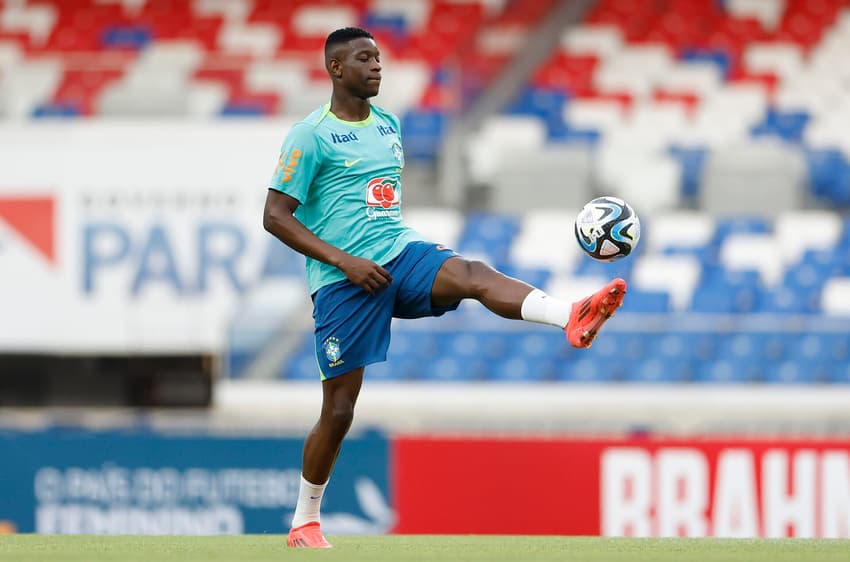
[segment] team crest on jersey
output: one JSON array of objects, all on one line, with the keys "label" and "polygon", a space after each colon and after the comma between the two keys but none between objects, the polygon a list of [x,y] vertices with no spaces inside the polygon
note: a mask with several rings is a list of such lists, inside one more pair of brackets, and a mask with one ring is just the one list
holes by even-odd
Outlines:
[{"label": "team crest on jersey", "polygon": [[344,362],[340,358],[340,350],[339,339],[334,336],[327,338],[323,344],[323,350],[329,362],[329,367],[334,367]]},{"label": "team crest on jersey", "polygon": [[401,146],[398,142],[392,143],[391,149],[394,156],[398,162],[400,167],[404,167],[404,155],[403,150]]}]

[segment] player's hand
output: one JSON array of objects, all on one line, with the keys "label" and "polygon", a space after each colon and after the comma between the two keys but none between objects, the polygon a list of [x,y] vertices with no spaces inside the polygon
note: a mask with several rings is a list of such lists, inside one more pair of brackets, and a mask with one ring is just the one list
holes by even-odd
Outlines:
[{"label": "player's hand", "polygon": [[389,272],[379,265],[369,260],[352,256],[348,256],[339,266],[340,269],[352,283],[358,286],[373,295],[381,291],[392,282],[392,278]]}]

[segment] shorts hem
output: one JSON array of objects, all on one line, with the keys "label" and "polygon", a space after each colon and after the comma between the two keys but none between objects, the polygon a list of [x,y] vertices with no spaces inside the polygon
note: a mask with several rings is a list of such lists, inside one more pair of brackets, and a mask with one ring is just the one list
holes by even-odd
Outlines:
[{"label": "shorts hem", "polygon": [[331,368],[326,371],[319,370],[323,375],[322,381],[341,376],[356,369],[367,366],[371,364],[378,363],[386,361],[386,354],[383,357],[375,356],[371,358],[363,359],[340,365],[340,367],[344,367],[345,370],[335,373]]}]

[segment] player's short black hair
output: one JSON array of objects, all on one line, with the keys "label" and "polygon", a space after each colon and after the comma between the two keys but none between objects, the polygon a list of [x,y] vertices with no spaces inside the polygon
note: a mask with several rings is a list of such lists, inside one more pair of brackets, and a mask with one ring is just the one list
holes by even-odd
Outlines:
[{"label": "player's short black hair", "polygon": [[363,29],[355,27],[343,27],[332,32],[327,36],[324,49],[326,54],[333,47],[339,44],[345,43],[354,39],[361,38],[374,39],[373,35],[369,32]]}]

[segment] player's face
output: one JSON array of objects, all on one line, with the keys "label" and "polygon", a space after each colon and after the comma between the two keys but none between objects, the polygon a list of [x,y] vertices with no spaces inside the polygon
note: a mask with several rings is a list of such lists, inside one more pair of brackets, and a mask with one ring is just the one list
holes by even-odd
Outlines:
[{"label": "player's face", "polygon": [[364,99],[378,95],[381,79],[381,73],[380,54],[373,39],[365,38],[357,38],[348,43],[349,49],[342,61],[342,81],[345,87],[353,94]]}]

